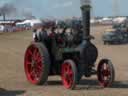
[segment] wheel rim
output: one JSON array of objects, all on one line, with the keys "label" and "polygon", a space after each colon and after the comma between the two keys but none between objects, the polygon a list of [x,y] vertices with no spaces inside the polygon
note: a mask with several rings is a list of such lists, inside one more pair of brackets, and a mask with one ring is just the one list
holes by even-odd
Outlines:
[{"label": "wheel rim", "polygon": [[25,72],[28,80],[33,84],[37,84],[40,80],[43,70],[44,64],[43,66],[42,59],[43,59],[40,53],[38,48],[33,44],[29,46],[26,52],[25,57],[25,64],[24,62],[25,66],[24,64],[25,68]]},{"label": "wheel rim", "polygon": [[98,70],[98,78],[100,82],[100,85],[104,87],[106,87],[110,85],[111,83],[111,78],[112,76],[110,67],[108,63],[104,62],[100,64]]},{"label": "wheel rim", "polygon": [[72,87],[74,80],[73,81],[74,77],[74,76],[71,64],[70,64],[66,62],[67,63],[62,64],[62,77],[63,85],[68,89]]}]

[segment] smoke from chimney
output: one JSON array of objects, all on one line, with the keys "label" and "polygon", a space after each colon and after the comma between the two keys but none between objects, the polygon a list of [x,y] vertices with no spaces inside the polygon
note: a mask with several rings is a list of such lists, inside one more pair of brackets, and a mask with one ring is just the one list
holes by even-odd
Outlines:
[{"label": "smoke from chimney", "polygon": [[23,7],[25,8],[20,8],[20,7],[16,5],[19,3],[15,3],[11,2],[12,3],[6,3],[2,6],[0,8],[0,16],[3,16],[4,21],[6,18],[7,17],[18,17],[28,19],[32,19],[36,17],[32,14],[32,10],[25,10],[28,8]]},{"label": "smoke from chimney", "polygon": [[17,10],[13,4],[5,3],[7,4],[5,4],[1,7],[0,8],[0,12],[1,16],[3,16],[4,21],[6,18],[6,16],[14,16],[16,14]]},{"label": "smoke from chimney", "polygon": [[2,14],[6,14],[4,15],[10,16],[16,13],[17,10],[13,4],[5,3],[7,4],[5,4],[1,7],[0,8],[0,13]]}]

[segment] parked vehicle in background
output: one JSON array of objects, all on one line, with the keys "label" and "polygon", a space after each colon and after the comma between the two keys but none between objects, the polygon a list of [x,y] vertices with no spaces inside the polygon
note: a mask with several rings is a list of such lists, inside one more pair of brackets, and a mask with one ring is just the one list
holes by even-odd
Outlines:
[{"label": "parked vehicle in background", "polygon": [[102,38],[105,45],[108,44],[121,44],[128,43],[128,32],[124,31],[117,30],[113,31],[108,31],[104,33]]},{"label": "parked vehicle in background", "polygon": [[117,30],[122,31],[127,31],[128,33],[128,24],[126,23],[122,23],[120,24],[114,24],[112,27]]}]

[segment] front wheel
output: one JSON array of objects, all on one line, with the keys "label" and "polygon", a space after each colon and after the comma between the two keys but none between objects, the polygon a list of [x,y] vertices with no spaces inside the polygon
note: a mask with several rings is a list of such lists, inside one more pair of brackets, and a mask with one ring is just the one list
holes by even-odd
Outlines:
[{"label": "front wheel", "polygon": [[62,69],[61,74],[61,76],[64,87],[68,89],[74,89],[77,82],[77,71],[76,64],[71,60],[65,60],[63,64],[62,65],[61,71]]},{"label": "front wheel", "polygon": [[97,74],[99,82],[102,87],[107,87],[111,86],[115,78],[115,71],[113,65],[111,61],[107,59],[102,59],[99,64],[97,70]]}]

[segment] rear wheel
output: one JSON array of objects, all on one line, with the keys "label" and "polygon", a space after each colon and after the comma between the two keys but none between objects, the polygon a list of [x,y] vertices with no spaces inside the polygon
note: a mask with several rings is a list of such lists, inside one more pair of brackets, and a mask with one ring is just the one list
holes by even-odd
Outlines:
[{"label": "rear wheel", "polygon": [[49,55],[47,50],[45,46],[41,43],[34,43],[30,44],[26,51],[24,61],[24,67],[26,75],[27,78],[30,83],[37,85],[41,85],[45,83],[48,77],[49,70],[50,64]]},{"label": "rear wheel", "polygon": [[68,60],[64,61],[64,63],[62,65],[61,71],[62,69],[61,75],[62,81],[65,88],[70,89],[74,89],[76,85],[77,81],[77,73],[76,64],[71,60]]},{"label": "rear wheel", "polygon": [[98,67],[97,71],[98,75],[97,73],[98,77],[98,79],[101,86],[106,87],[107,87],[111,86],[115,78],[115,71],[113,65],[111,61],[107,59],[102,59],[99,64]]}]

